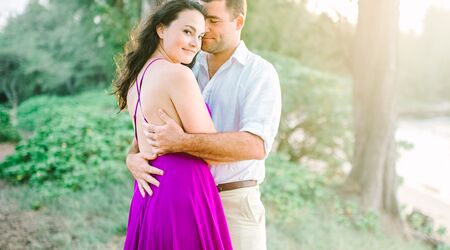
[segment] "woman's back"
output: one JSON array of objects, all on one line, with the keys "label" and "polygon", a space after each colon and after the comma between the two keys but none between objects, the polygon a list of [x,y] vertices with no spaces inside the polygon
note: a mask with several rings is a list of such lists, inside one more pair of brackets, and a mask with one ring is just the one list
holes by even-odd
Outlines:
[{"label": "woman's back", "polygon": [[[168,89],[168,84],[165,78],[167,78],[167,74],[176,69],[176,65],[163,59],[151,59],[141,71],[136,81],[129,90],[127,99],[129,104],[128,107],[128,111],[132,119],[134,119],[134,114],[136,120],[135,129],[137,132],[140,152],[151,152],[152,148],[145,139],[144,129],[142,124],[146,122],[144,118],[150,123],[160,125],[164,124],[158,114],[159,109],[163,110],[182,127],[182,124],[175,107],[169,96]],[[138,88],[140,93],[140,99],[141,105],[138,105]],[[142,80],[142,86],[139,86],[141,78]],[[144,72],[147,66],[149,66],[145,73]]]},{"label": "woman's back", "polygon": [[[124,249],[232,249],[231,242],[222,206],[215,183],[208,166],[202,159],[183,153],[172,153],[163,155],[150,162],[150,164],[164,171],[164,176],[154,176],[160,183],[160,187],[152,186],[153,195],[142,197],[135,181],[133,198],[131,202],[126,239]],[[135,122],[135,130],[141,128],[138,134],[139,147],[150,147],[146,141],[140,124],[145,121],[162,123],[158,115],[158,109],[162,108],[182,125],[178,111],[182,109],[183,115],[192,111],[201,113],[206,108],[203,102],[201,109],[198,104],[188,108],[179,107],[182,103],[189,104],[200,96],[188,92],[191,88],[196,93],[198,86],[182,82],[184,78],[170,77],[166,74],[193,74],[189,72],[182,72],[185,68],[178,68],[159,60],[151,60],[145,68],[134,89],[129,91],[129,104],[137,103],[129,106],[129,111]],[[204,130],[211,125],[201,126],[200,122],[208,122],[208,120],[198,120],[194,122],[187,118],[187,123],[190,130]],[[190,98],[177,97],[177,95],[190,95]],[[149,76],[159,69],[158,73],[151,77]],[[181,81],[173,83],[167,82],[172,80]],[[140,79],[145,79],[140,87]],[[177,93],[184,90],[187,92]],[[149,75],[146,79],[145,73]],[[139,109],[136,113],[135,108]]]}]

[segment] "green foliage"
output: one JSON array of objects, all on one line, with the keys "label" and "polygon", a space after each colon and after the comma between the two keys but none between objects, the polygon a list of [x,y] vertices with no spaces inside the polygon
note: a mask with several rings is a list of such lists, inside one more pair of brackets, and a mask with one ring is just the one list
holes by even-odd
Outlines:
[{"label": "green foliage", "polygon": [[450,245],[444,244],[442,243],[440,244],[434,249],[439,250],[450,250]]},{"label": "green foliage", "polygon": [[[136,19],[136,3],[127,4],[123,7],[111,5],[103,1],[78,2],[74,1],[51,1],[46,5],[42,5],[37,1],[30,1],[24,13],[16,17],[9,19],[8,24],[0,34],[0,58],[7,56],[17,61],[18,66],[3,75],[2,81],[10,85],[14,82],[14,89],[18,94],[15,101],[23,101],[31,96],[44,93],[61,94],[72,94],[79,91],[97,86],[106,86],[111,82],[114,70],[113,55],[119,52],[127,39],[128,33]],[[5,91],[2,87],[0,94]]]},{"label": "green foliage", "polygon": [[289,161],[287,157],[281,154],[272,154],[266,161],[266,177],[262,189],[263,199],[266,204],[273,209],[278,217],[273,219],[277,221],[292,222],[301,218],[303,210],[307,210],[311,207],[320,207],[328,212],[335,222],[347,227],[351,227],[360,230],[379,233],[379,218],[375,213],[369,212],[364,212],[356,201],[342,199],[336,193],[330,189],[330,180],[323,175],[312,171],[302,164],[295,164]]},{"label": "green foliage", "polygon": [[20,136],[16,128],[16,127],[11,124],[9,110],[5,107],[1,105],[0,106],[0,142],[8,142],[6,141],[16,142],[20,140]]},{"label": "green foliage", "polygon": [[281,81],[283,104],[281,122],[276,144],[277,151],[285,153],[289,156],[289,160],[296,162],[300,160],[319,160],[325,163],[328,167],[337,168],[348,162],[352,151],[350,147],[353,138],[351,123],[351,87],[350,80],[338,77],[305,67],[295,60],[272,53],[262,53],[268,60],[273,63],[277,70]]},{"label": "green foliage", "polygon": [[430,236],[433,232],[434,224],[431,218],[418,211],[414,211],[407,215],[407,216],[406,220],[413,230],[417,231],[423,234]]},{"label": "green foliage", "polygon": [[314,208],[323,210],[322,213],[326,213],[334,223],[357,230],[375,233],[380,233],[379,222],[379,216],[372,212],[364,212],[357,201],[343,199],[338,196],[331,186],[331,180],[321,173],[313,172],[307,165],[290,162],[285,154],[276,153],[271,155],[266,161],[266,175],[262,190],[263,200],[271,210],[271,220],[277,221],[277,223],[302,223],[302,218],[309,209]]},{"label": "green foliage", "polygon": [[335,199],[333,204],[331,206],[331,211],[335,216],[337,221],[342,224],[349,226],[354,226],[356,229],[361,230],[373,232],[379,232],[379,217],[376,213],[372,212],[364,212],[361,208],[358,202],[351,200]]},{"label": "green foliage", "polygon": [[[65,97],[55,96],[38,96],[24,102],[20,106],[18,110],[18,126],[22,129],[30,131],[33,131],[42,126],[47,126],[51,120],[55,119],[54,114],[58,114],[62,116],[77,116],[76,111],[80,112],[79,116],[91,116],[98,117],[105,114],[103,112],[114,113],[115,111],[115,101],[113,97],[108,95],[106,91],[93,90],[79,95]],[[67,110],[67,108],[71,108],[72,110]]]},{"label": "green foliage", "polygon": [[318,174],[310,171],[305,166],[293,163],[288,161],[287,157],[279,154],[274,154],[266,160],[266,175],[264,184],[262,188],[263,199],[269,204],[277,209],[280,215],[282,215],[284,219],[287,219],[300,209],[308,204],[312,204],[318,201],[322,200],[330,195],[329,191],[325,187],[326,181],[324,176]]},{"label": "green foliage", "polygon": [[112,97],[98,92],[91,92],[70,98],[49,97],[44,96],[28,100],[19,110],[19,120],[21,120],[21,127],[34,130],[34,134],[29,140],[20,142],[15,153],[7,158],[0,166],[0,176],[16,183],[28,183],[33,186],[38,186],[44,189],[52,190],[54,186],[71,190],[88,189],[101,184],[107,180],[117,178],[119,170],[110,168],[118,165],[114,162],[122,161],[127,149],[131,142],[132,136],[132,125],[125,114],[115,114]]},{"label": "green foliage", "polygon": [[267,50],[283,55],[293,57],[308,66],[323,70],[349,74],[349,58],[351,41],[354,28],[342,17],[336,23],[328,16],[324,14],[318,15],[311,13],[305,7],[306,1],[273,0],[271,1],[249,1],[246,21],[246,25],[243,31],[243,39],[250,48],[260,50]]},{"label": "green foliage", "polygon": [[[441,226],[442,227],[435,228],[433,219],[428,216],[417,210],[414,210],[406,216],[406,221],[411,228],[411,229],[415,231],[426,238],[432,238],[436,236],[436,235],[441,236],[445,236],[447,229]],[[437,242],[437,245],[435,247],[436,250],[446,250],[450,249],[450,245],[446,244],[443,242]]]}]

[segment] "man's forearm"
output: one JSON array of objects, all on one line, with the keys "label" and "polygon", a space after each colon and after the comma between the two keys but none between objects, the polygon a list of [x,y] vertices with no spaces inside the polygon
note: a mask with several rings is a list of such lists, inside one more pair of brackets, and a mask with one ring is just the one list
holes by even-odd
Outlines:
[{"label": "man's forearm", "polygon": [[182,151],[201,158],[217,162],[231,162],[256,159],[263,159],[265,155],[264,148],[264,141],[259,137],[247,132],[228,132],[226,133],[202,134],[186,134],[182,144]]}]

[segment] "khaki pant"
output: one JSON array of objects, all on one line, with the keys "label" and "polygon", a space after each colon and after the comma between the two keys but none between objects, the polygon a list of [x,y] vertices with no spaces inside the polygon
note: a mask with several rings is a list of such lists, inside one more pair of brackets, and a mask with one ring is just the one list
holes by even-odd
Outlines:
[{"label": "khaki pant", "polygon": [[259,186],[243,188],[227,191],[223,191],[219,193],[221,198],[234,250],[266,250],[266,240],[265,217],[265,209],[261,201],[260,196]]}]

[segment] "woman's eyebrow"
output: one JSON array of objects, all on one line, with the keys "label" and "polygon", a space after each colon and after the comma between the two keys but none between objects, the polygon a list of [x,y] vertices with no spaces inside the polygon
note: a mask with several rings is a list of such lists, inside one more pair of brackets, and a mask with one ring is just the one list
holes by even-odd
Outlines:
[{"label": "woman's eyebrow", "polygon": [[196,28],[190,25],[184,25],[187,27],[193,29],[194,32],[198,31],[196,29]]}]

